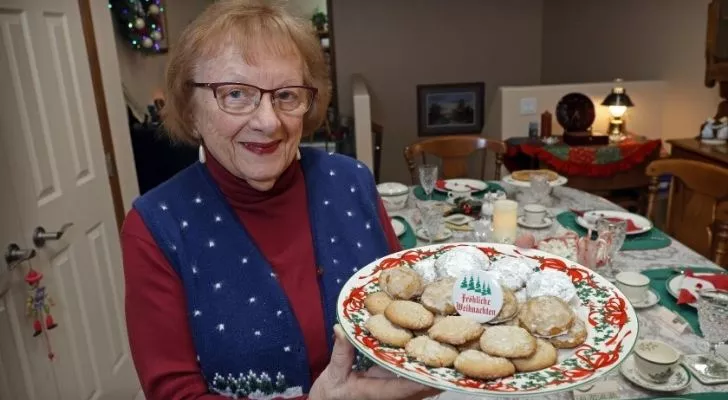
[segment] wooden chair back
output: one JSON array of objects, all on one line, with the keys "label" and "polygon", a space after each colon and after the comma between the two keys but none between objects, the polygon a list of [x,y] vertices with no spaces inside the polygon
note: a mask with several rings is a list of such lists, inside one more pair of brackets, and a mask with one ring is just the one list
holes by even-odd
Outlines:
[{"label": "wooden chair back", "polygon": [[506,149],[505,142],[487,139],[479,136],[469,135],[453,135],[422,140],[404,148],[404,155],[411,177],[413,185],[418,183],[417,158],[420,158],[421,163],[427,163],[426,154],[432,155],[441,159],[441,178],[446,179],[468,177],[468,157],[477,151],[483,151],[480,169],[480,180],[485,179],[486,159],[486,154],[488,150],[495,153],[495,180],[500,180],[500,171]]},{"label": "wooden chair back", "polygon": [[646,169],[646,174],[651,177],[647,217],[653,220],[660,175],[672,175],[667,209],[666,232],[679,241],[697,252],[709,258],[721,267],[728,267],[728,169],[697,161],[677,159],[664,159],[651,162]]}]

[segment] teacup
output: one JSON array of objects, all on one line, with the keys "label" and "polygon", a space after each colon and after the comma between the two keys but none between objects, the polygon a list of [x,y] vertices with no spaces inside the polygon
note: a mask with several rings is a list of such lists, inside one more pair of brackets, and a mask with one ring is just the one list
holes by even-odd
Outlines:
[{"label": "teacup", "polygon": [[643,378],[652,382],[661,383],[667,382],[676,369],[680,361],[681,355],[676,349],[661,341],[645,339],[638,342],[635,347],[634,352],[634,357],[637,373]]},{"label": "teacup", "polygon": [[545,206],[538,204],[529,204],[524,206],[524,216],[526,224],[531,225],[538,225],[544,222],[546,215],[547,211]]},{"label": "teacup", "polygon": [[645,275],[637,272],[625,271],[617,274],[615,278],[617,288],[621,290],[630,301],[635,302],[639,302],[644,300],[648,294],[650,279]]}]

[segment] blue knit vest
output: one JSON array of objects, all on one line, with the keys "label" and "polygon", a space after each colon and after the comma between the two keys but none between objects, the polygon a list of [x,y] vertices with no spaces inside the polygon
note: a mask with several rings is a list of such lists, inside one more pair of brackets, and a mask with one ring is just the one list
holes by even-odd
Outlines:
[{"label": "blue knit vest", "polygon": [[[269,264],[255,245],[203,165],[196,163],[135,201],[134,205],[160,248],[181,279],[185,291],[189,322],[202,373],[212,391],[231,397],[288,398],[308,392],[312,383],[303,336],[290,304]],[[336,302],[342,286],[357,269],[389,253],[389,246],[381,224],[390,223],[379,219],[376,188],[370,171],[354,159],[311,149],[301,149],[301,165],[305,179],[309,210],[300,210],[309,214],[317,266],[323,270],[319,283],[330,351],[336,317]],[[284,225],[270,228],[285,229]]]}]

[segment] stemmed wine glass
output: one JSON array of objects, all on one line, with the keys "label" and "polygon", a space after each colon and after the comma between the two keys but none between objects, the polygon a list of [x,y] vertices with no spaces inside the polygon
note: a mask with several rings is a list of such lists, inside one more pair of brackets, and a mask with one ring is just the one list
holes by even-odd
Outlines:
[{"label": "stemmed wine glass", "polygon": [[728,364],[721,356],[717,354],[717,346],[728,341],[728,291],[715,289],[703,289],[698,291],[697,308],[699,325],[704,337],[709,345],[709,349],[710,357],[699,357],[697,363],[692,366],[706,375],[723,378],[728,377]]},{"label": "stemmed wine glass", "polygon": [[605,239],[607,243],[606,256],[606,262],[607,264],[603,276],[613,282],[616,278],[615,264],[614,259],[621,248],[626,238],[627,222],[624,220],[601,218],[597,220],[595,225],[598,237]]},{"label": "stemmed wine glass", "polygon": [[443,212],[436,202],[431,201],[421,201],[417,203],[418,209],[421,216],[422,226],[426,234],[429,244],[433,244],[435,240],[439,237],[443,227]]},{"label": "stemmed wine glass", "polygon": [[436,165],[428,164],[424,164],[419,166],[419,172],[420,184],[424,191],[426,195],[427,200],[431,200],[431,195],[436,183],[438,174],[438,168]]}]

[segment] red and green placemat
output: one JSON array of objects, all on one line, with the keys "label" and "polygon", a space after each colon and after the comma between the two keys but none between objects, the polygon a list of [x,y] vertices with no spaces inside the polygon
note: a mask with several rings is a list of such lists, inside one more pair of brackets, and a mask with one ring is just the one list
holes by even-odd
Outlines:
[{"label": "red and green placemat", "polygon": [[416,235],[411,225],[407,222],[405,218],[398,216],[391,217],[400,221],[405,227],[405,233],[398,237],[400,243],[403,249],[410,249],[416,247],[417,243]]},{"label": "red and green placemat", "polygon": [[[666,234],[657,228],[654,228],[649,231],[638,235],[628,235],[620,251],[641,250],[654,250],[670,246],[671,242],[671,238]],[[586,229],[580,226],[576,221],[576,216],[573,212],[567,211],[561,213],[556,216],[557,221],[564,227],[573,231],[582,236],[586,233]]]},{"label": "red and green placemat", "polygon": [[[674,268],[663,268],[659,269],[651,269],[640,272],[650,278],[650,285],[652,289],[659,294],[660,298],[659,304],[667,308],[681,316],[691,327],[695,334],[702,337],[702,333],[698,321],[697,310],[692,306],[685,304],[677,304],[677,299],[668,292],[667,285],[668,281],[679,274]],[[696,273],[707,272],[719,272],[720,270],[714,268],[702,267],[681,267],[677,269],[682,270],[689,269]]]},{"label": "red and green placemat", "polygon": [[[491,182],[486,182],[488,187],[484,190],[477,192],[473,192],[472,196],[476,198],[482,198],[485,193],[501,191],[505,191],[502,186],[497,183]],[[431,200],[444,201],[448,199],[447,193],[440,192],[436,190],[433,190]],[[414,194],[417,199],[422,200],[427,200],[426,194],[421,186],[416,186],[414,190]]]},{"label": "red and green placemat", "polygon": [[558,173],[567,176],[608,177],[631,169],[640,164],[651,155],[661,150],[661,140],[646,140],[628,139],[620,143],[598,146],[571,146],[561,143],[551,145],[539,144],[530,142],[516,145],[509,147],[508,154],[512,157],[520,153],[536,158]]}]

